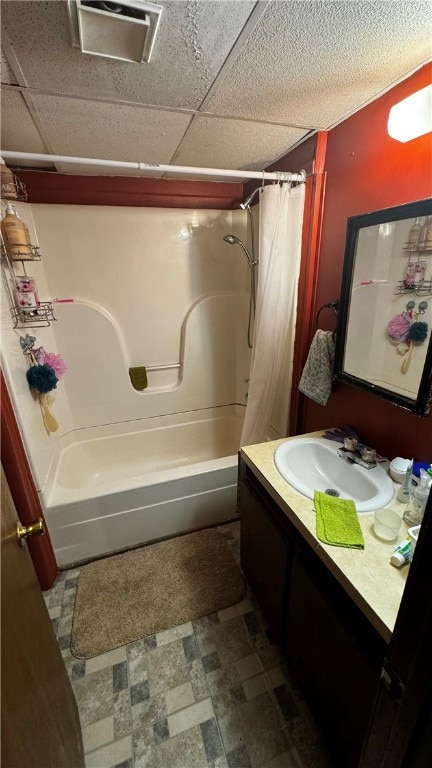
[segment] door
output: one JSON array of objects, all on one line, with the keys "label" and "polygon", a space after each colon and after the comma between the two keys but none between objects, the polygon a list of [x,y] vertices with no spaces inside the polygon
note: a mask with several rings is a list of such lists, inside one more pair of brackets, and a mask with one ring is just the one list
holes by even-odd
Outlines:
[{"label": "door", "polygon": [[1,768],[84,768],[82,739],[77,706],[60,651],[52,630],[51,623],[26,544],[20,548],[16,534],[18,520],[2,466],[1,477],[1,667],[2,674],[1,709],[2,732],[1,739]]},{"label": "door", "polygon": [[[18,515],[23,525],[28,525],[35,519],[43,516],[39,499],[22,441],[12,404],[2,371],[0,371],[1,452],[1,461]],[[28,541],[28,547],[40,585],[43,590],[48,589],[52,586],[56,578],[58,570],[54,552],[48,532],[42,537],[31,537]]]}]

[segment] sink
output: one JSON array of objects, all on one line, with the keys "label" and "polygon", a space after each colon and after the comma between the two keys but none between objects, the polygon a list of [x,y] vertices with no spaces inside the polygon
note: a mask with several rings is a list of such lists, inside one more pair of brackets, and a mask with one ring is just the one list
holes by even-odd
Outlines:
[{"label": "sink", "polygon": [[387,504],[394,498],[394,484],[385,470],[379,464],[370,470],[340,458],[337,454],[340,444],[321,438],[298,437],[290,439],[283,443],[275,450],[274,457],[275,466],[284,479],[294,488],[305,496],[312,499],[316,490],[324,492],[335,491],[329,495],[354,500],[358,513],[369,513]]}]

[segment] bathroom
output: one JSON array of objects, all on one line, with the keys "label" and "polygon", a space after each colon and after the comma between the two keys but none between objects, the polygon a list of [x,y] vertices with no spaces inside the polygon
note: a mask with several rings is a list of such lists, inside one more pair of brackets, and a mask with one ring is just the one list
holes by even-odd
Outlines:
[{"label": "bathroom", "polygon": [[[41,296],[75,301],[54,304],[57,321],[45,329],[28,329],[46,349],[63,355],[68,369],[58,387],[51,408],[61,427],[48,437],[41,426],[41,413],[20,376],[24,367],[18,332],[2,332],[8,384],[35,477],[43,479],[52,460],[52,446],[70,431],[139,419],[134,411],[139,395],[129,402],[115,388],[126,367],[181,363],[188,336],[185,315],[196,329],[211,326],[222,348],[199,349],[198,365],[192,362],[190,395],[193,404],[175,404],[171,412],[227,408],[245,410],[250,356],[245,339],[247,334],[249,273],[240,247],[223,243],[223,237],[230,232],[251,247],[247,213],[240,210],[240,202],[261,183],[259,178],[244,185],[225,182],[160,180],[111,177],[98,184],[98,176],[85,178],[84,167],[75,182],[26,170],[19,174],[27,188],[26,224],[37,233],[43,260],[33,266]],[[429,419],[422,419],[362,391],[336,382],[327,407],[318,406],[298,393],[298,382],[314,330],[317,309],[339,295],[347,217],[429,197],[430,193],[430,146],[426,136],[403,145],[389,138],[386,127],[390,106],[429,84],[431,71],[427,65],[327,132],[316,133],[279,159],[270,170],[306,171],[310,178],[303,236],[289,430],[285,430],[287,410],[275,414],[272,437],[300,434],[347,424],[358,430],[365,441],[386,455],[412,456],[428,460],[431,444]],[[168,390],[175,391],[181,373],[177,367],[147,373],[154,407],[147,415],[153,419],[166,417],[158,402]],[[234,473],[234,480],[221,479],[221,492],[231,485],[229,504],[235,498],[237,446],[221,456],[234,456],[229,466],[215,471]],[[323,314],[323,328],[333,329],[333,313]],[[97,156],[78,147],[63,154]],[[158,295],[153,288],[159,284],[170,287],[170,293]],[[88,376],[88,363],[101,374],[97,380]],[[124,235],[133,245],[125,251],[122,244]],[[19,149],[37,151],[30,141]],[[213,165],[205,155],[196,164]],[[123,349],[114,322],[120,323]],[[140,307],[139,325],[136,313],[137,300]],[[126,752],[116,763],[128,760]],[[192,389],[200,381],[199,394]]]}]

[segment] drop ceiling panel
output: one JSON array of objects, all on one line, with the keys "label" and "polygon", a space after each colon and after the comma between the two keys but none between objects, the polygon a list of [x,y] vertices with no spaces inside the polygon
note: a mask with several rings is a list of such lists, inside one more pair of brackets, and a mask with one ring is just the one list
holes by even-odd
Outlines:
[{"label": "drop ceiling panel", "polygon": [[11,84],[9,85],[18,84],[17,80],[2,48],[1,51],[1,82],[5,84]]},{"label": "drop ceiling panel", "polygon": [[315,0],[311,2],[275,0],[267,9],[247,40],[244,47],[223,82],[206,104],[206,112],[277,121],[297,125],[326,128],[352,111],[429,58],[431,54],[432,3],[418,0],[396,0],[389,2]]},{"label": "drop ceiling panel", "polygon": [[306,135],[306,131],[284,126],[245,122],[241,120],[222,119],[200,116],[195,116],[173,159],[172,164],[233,169],[262,170],[276,158],[287,152],[290,147]]},{"label": "drop ceiling panel", "polygon": [[[1,126],[1,145],[3,150],[10,150],[39,153],[46,153],[47,149],[39,134],[23,98],[19,92],[8,91],[3,89],[1,93],[1,111],[2,115]],[[45,163],[36,163],[33,161],[29,162],[21,162],[20,165],[29,165],[41,167],[46,167]],[[7,162],[12,165],[12,160]]]},{"label": "drop ceiling panel", "polygon": [[189,108],[198,108],[255,5],[254,0],[219,0],[211,2],[184,1],[160,2],[164,7],[151,61],[147,64],[134,64],[86,55],[71,46],[65,2],[2,0],[2,23],[10,39],[29,86],[83,96],[101,97],[156,105]]},{"label": "drop ceiling panel", "polygon": [[69,156],[153,163],[169,163],[191,120],[190,116],[182,113],[111,104],[35,94],[32,98],[54,153]]},{"label": "drop ceiling panel", "polygon": [[[432,5],[429,0],[271,0],[258,5],[252,0],[161,0],[164,9],[151,63],[141,65],[84,55],[70,44],[66,5],[62,0],[2,0],[3,49],[8,38],[28,85],[47,92],[26,95],[37,111],[34,118],[41,131],[41,137],[20,93],[3,92],[3,148],[46,153],[43,139],[56,154],[156,163],[239,169],[260,169],[275,161],[312,129],[330,127],[431,56]],[[73,173],[114,174],[127,172],[76,165]],[[13,82],[15,78],[7,62],[3,62],[3,79]],[[71,172],[71,165],[59,164],[59,171]],[[212,87],[204,105],[199,105]]]}]

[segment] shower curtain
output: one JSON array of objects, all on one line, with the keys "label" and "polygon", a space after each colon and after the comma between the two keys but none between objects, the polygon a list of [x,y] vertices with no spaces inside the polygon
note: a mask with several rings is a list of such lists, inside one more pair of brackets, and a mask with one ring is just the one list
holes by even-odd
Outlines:
[{"label": "shower curtain", "polygon": [[247,405],[241,440],[241,445],[263,442],[268,439],[270,423],[278,391],[283,399],[285,419],[284,430],[285,436],[288,422],[292,380],[292,368],[297,300],[297,289],[300,264],[302,227],[305,191],[305,184],[293,188],[287,183],[265,186],[260,192],[259,221],[259,260],[255,327]]}]

